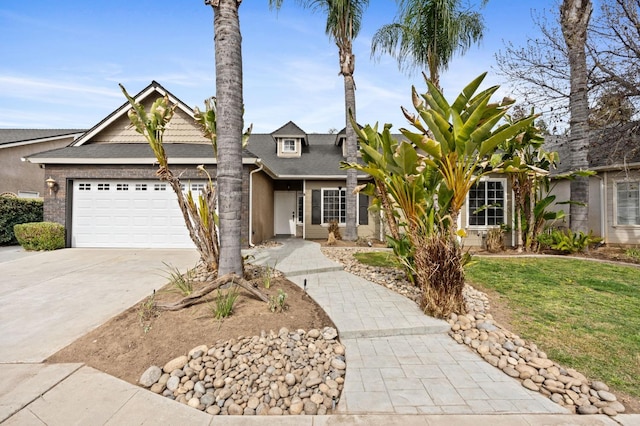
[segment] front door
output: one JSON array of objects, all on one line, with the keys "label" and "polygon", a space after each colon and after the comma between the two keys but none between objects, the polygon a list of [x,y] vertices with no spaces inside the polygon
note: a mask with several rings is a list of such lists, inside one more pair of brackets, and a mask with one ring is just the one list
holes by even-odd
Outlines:
[{"label": "front door", "polygon": [[275,201],[274,224],[274,230],[276,235],[291,235],[295,236],[296,232],[296,191],[275,191],[274,194]]}]

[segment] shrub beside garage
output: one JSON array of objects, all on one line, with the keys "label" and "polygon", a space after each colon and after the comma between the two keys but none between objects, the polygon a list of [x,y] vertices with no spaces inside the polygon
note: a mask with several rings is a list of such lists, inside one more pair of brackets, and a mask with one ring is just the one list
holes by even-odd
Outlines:
[{"label": "shrub beside garage", "polygon": [[0,245],[10,245],[18,243],[14,233],[14,225],[32,222],[43,222],[43,201],[36,199],[28,199],[0,196]]},{"label": "shrub beside garage", "polygon": [[34,222],[15,225],[14,229],[17,240],[22,247],[26,250],[55,250],[65,247],[65,230],[63,226],[57,223],[49,222]]}]

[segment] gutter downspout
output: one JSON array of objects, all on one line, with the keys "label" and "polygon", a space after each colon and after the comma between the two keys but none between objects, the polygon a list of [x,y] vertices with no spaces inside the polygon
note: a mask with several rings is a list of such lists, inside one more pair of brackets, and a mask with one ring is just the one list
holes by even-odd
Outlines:
[{"label": "gutter downspout", "polygon": [[249,222],[248,237],[249,247],[253,248],[255,246],[252,241],[253,237],[253,231],[252,227],[253,217],[253,183],[252,185],[253,179],[253,174],[257,172],[262,171],[264,167],[264,165],[259,157],[255,163],[260,166],[249,173]]}]

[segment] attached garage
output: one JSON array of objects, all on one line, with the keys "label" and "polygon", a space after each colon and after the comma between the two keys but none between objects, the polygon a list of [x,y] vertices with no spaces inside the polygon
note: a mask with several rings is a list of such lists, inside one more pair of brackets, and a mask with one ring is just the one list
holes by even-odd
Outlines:
[{"label": "attached garage", "polygon": [[[177,203],[175,194],[168,183],[146,180],[75,180],[73,183],[71,241],[72,247],[151,248],[193,248],[194,245],[190,238],[180,209]],[[205,183],[190,182],[190,190],[195,191],[200,189]]]}]

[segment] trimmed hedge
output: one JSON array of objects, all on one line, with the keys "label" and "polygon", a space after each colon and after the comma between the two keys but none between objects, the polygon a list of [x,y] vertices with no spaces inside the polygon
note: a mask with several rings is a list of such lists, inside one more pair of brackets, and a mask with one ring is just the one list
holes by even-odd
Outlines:
[{"label": "trimmed hedge", "polygon": [[55,250],[65,247],[65,229],[61,224],[50,222],[34,222],[15,225],[14,229],[16,238],[21,246],[26,250]]},{"label": "trimmed hedge", "polygon": [[14,225],[31,222],[41,222],[43,219],[43,201],[35,199],[28,199],[4,197],[0,197],[0,245],[11,245],[17,243],[14,232]]}]

